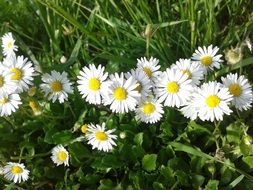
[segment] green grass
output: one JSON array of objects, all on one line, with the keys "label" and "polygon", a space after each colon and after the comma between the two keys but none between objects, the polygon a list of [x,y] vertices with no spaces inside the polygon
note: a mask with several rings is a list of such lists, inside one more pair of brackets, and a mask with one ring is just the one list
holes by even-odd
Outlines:
[{"label": "green grass", "polygon": [[[252,109],[241,113],[236,113],[224,119],[219,126],[219,133],[215,134],[215,124],[200,121],[190,122],[174,109],[166,109],[163,119],[159,124],[149,126],[134,120],[134,114],[119,115],[110,113],[106,108],[98,108],[85,103],[75,89],[75,93],[70,96],[70,101],[63,104],[53,104],[46,101],[39,89],[33,97],[22,95],[23,104],[17,113],[9,117],[0,117],[0,166],[11,160],[24,162],[31,172],[31,176],[28,182],[16,185],[8,182],[1,175],[0,182],[1,189],[134,189],[202,189],[208,190],[217,189],[253,189],[253,145],[244,142],[245,137],[252,136]],[[68,72],[72,81],[76,81],[76,77],[82,67],[92,63],[104,65],[109,73],[124,72],[135,67],[137,58],[145,56],[158,58],[163,70],[180,58],[190,58],[195,49],[199,46],[213,44],[219,47],[222,55],[226,49],[243,44],[247,36],[253,40],[253,3],[249,0],[154,0],[150,1],[146,0],[97,0],[93,1],[71,0],[0,0],[0,34],[11,31],[19,48],[19,54],[24,54],[34,63],[38,72],[43,73],[55,70]],[[105,121],[109,128],[117,128],[117,134],[126,133],[126,139],[119,139],[117,148],[113,153],[107,154],[91,150],[89,146],[82,142],[74,142],[80,135],[78,127],[84,123],[100,123]],[[246,75],[252,83],[252,53],[243,45],[243,60],[234,66],[228,66],[225,61],[221,69],[212,76],[214,80],[232,71],[239,72]],[[71,157],[71,167],[54,167],[50,159],[50,151],[55,145],[60,143],[67,144]],[[34,116],[29,106],[30,100],[35,100],[44,105],[44,113],[39,116]],[[60,64],[60,59],[63,55],[68,59],[65,64]],[[35,81],[36,86],[41,83],[40,76],[36,76]],[[221,146],[220,153],[216,149],[217,142]]]}]

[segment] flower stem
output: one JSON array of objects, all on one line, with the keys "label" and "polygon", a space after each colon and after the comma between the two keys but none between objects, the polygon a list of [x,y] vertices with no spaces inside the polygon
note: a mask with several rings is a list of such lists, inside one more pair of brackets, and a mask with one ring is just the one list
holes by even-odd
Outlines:
[{"label": "flower stem", "polygon": [[32,156],[12,156],[10,157],[12,161],[13,160],[19,160],[20,163],[21,160],[32,159],[38,157],[43,157],[47,156],[52,152],[50,151],[45,153],[36,154]]}]

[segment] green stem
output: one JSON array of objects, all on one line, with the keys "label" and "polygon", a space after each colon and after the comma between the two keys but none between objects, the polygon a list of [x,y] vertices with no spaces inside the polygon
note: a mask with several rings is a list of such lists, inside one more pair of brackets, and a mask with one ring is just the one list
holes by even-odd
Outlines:
[{"label": "green stem", "polygon": [[50,153],[51,155],[51,151],[44,153],[36,154],[32,156],[11,156],[10,159],[13,160],[19,160],[19,163],[21,160],[32,159],[38,157],[44,157],[49,155]]},{"label": "green stem", "polygon": [[222,121],[218,121],[218,123],[215,119],[214,121],[215,129],[214,128],[213,134],[215,138],[215,141],[217,150],[216,151],[220,149],[219,144],[219,139],[221,135],[220,128],[219,130],[220,122]]}]

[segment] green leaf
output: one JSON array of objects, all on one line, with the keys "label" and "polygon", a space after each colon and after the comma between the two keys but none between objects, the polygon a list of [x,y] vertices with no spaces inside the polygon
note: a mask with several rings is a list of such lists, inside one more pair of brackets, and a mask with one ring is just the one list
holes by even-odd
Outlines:
[{"label": "green leaf", "polygon": [[253,145],[249,144],[245,144],[244,142],[241,142],[240,147],[241,153],[245,156],[253,155]]},{"label": "green leaf", "polygon": [[52,137],[52,141],[53,139],[54,144],[66,144],[70,142],[74,139],[73,136],[73,134],[69,131],[66,130],[64,131],[59,132],[55,133]]},{"label": "green leaf", "polygon": [[213,157],[205,153],[204,153],[201,151],[189,146],[179,143],[175,142],[170,142],[172,143],[168,143],[172,146],[177,150],[186,152],[191,154],[194,155],[206,158],[207,159],[213,159]]},{"label": "green leaf", "polygon": [[196,174],[193,174],[192,177],[192,185],[194,188],[195,189],[200,189],[200,188],[204,182],[205,179],[204,176]]},{"label": "green leaf", "polygon": [[154,182],[153,185],[153,189],[156,190],[165,190],[165,188],[163,184],[158,182]]},{"label": "green leaf", "polygon": [[176,182],[175,181],[173,170],[169,167],[163,166],[162,164],[161,169],[161,173],[164,178],[165,178],[166,182],[168,182],[168,184],[172,184]]},{"label": "green leaf", "polygon": [[157,155],[155,154],[147,154],[143,157],[142,161],[142,165],[143,169],[145,169],[147,171],[152,171],[156,169],[156,165]]},{"label": "green leaf", "polygon": [[85,158],[90,158],[90,153],[88,149],[80,142],[76,142],[74,143],[69,145],[68,147],[72,157],[73,155],[76,159],[81,160]]},{"label": "green leaf", "polygon": [[143,140],[143,132],[139,132],[141,133],[136,134],[134,138],[134,141],[136,145],[142,146]]},{"label": "green leaf", "polygon": [[232,143],[231,142],[239,144],[241,140],[241,135],[243,132],[241,128],[239,123],[237,122],[231,124],[226,128],[227,134],[226,136],[228,141],[228,142]]},{"label": "green leaf", "polygon": [[204,190],[218,190],[219,181],[215,180],[209,180],[207,184],[208,185],[206,185]]},{"label": "green leaf", "polygon": [[244,175],[241,175],[239,176],[229,184],[227,189],[229,190],[232,189],[244,179]]},{"label": "green leaf", "polygon": [[242,160],[247,164],[250,169],[252,169],[253,167],[253,156],[246,156],[248,157],[243,157]]}]

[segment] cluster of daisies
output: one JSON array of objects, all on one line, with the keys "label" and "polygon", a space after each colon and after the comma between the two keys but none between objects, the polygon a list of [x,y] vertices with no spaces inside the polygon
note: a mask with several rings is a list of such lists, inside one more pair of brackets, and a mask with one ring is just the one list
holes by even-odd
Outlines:
[{"label": "cluster of daisies", "polygon": [[[231,108],[234,107],[240,111],[250,109],[253,99],[251,86],[245,76],[231,73],[224,77],[222,77],[220,82],[216,81],[205,82],[206,75],[215,69],[219,69],[222,62],[221,55],[216,53],[220,49],[211,45],[207,47],[200,47],[195,51],[190,59],[180,59],[164,71],[160,70],[159,60],[152,57],[149,59],[144,57],[137,60],[136,68],[124,73],[118,73],[108,74],[103,66],[91,64],[82,68],[77,78],[77,88],[83,99],[90,104],[102,106],[107,106],[113,113],[122,113],[135,112],[137,120],[147,123],[155,123],[161,120],[165,107],[173,107],[181,111],[184,116],[193,120],[198,118],[203,121],[223,120],[223,116],[231,114],[232,112]],[[17,110],[21,102],[20,93],[27,91],[33,84],[33,77],[36,73],[32,63],[22,56],[18,56],[14,53],[18,48],[15,44],[11,33],[7,33],[2,38],[3,60],[0,64],[0,116],[8,116]],[[73,93],[73,83],[70,81],[66,72],[61,73],[54,70],[49,73],[42,74],[40,88],[49,101],[62,103],[68,100],[69,94]],[[111,151],[116,144],[117,136],[113,134],[115,130],[107,130],[104,122],[102,125],[96,124],[87,124],[82,126],[81,129],[92,149],[96,149],[106,152]],[[7,179],[19,183],[28,179],[29,172],[22,163],[17,163],[9,162],[3,168],[2,172]],[[58,145],[52,149],[51,159],[57,165],[69,166],[69,154],[63,145]]]},{"label": "cluster of daisies", "polygon": [[[111,151],[115,145],[117,144],[113,141],[117,139],[117,135],[111,134],[116,130],[114,129],[110,130],[106,130],[105,123],[102,123],[102,125],[86,124],[81,127],[81,131],[85,134],[88,141],[88,144],[92,144],[92,149],[98,148],[96,149],[106,152]],[[24,181],[28,180],[30,171],[27,169],[23,163],[19,163],[9,162],[1,169],[0,168],[1,174],[3,174],[6,179],[15,183],[20,183]],[[69,153],[63,145],[57,145],[52,149],[51,154],[51,159],[56,166],[63,165],[65,166],[69,166],[69,157],[70,159]]]}]

